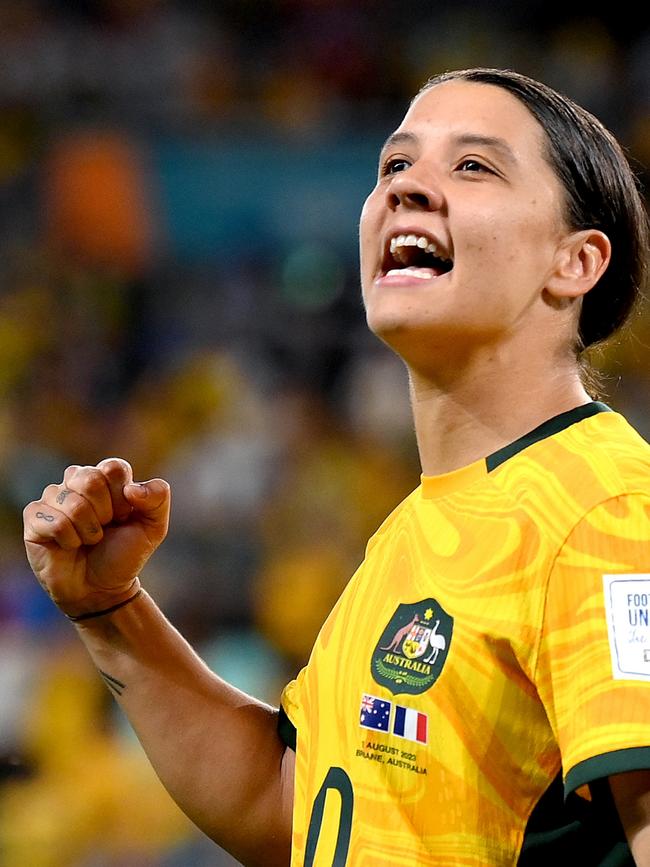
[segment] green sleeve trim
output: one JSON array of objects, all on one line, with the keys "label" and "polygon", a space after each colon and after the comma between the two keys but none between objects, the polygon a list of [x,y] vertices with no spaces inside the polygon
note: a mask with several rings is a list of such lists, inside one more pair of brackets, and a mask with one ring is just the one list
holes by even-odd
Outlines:
[{"label": "green sleeve trim", "polygon": [[277,728],[280,739],[295,753],[296,751],[296,740],[297,732],[296,728],[291,721],[282,706],[280,706],[278,723]]},{"label": "green sleeve trim", "polygon": [[650,769],[650,747],[637,747],[616,750],[584,760],[570,769],[566,776],[564,786],[565,800],[568,794],[585,784],[619,773],[636,770]]}]

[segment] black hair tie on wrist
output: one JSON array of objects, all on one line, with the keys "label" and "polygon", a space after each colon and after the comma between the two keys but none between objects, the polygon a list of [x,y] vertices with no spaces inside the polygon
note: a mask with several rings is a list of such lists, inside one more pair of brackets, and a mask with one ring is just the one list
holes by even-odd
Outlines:
[{"label": "black hair tie on wrist", "polygon": [[141,587],[134,595],[119,603],[106,609],[94,612],[89,612],[74,616],[73,615],[65,614],[68,619],[73,622],[76,622],[99,617],[112,613],[128,604],[138,598],[142,594],[143,590]]}]

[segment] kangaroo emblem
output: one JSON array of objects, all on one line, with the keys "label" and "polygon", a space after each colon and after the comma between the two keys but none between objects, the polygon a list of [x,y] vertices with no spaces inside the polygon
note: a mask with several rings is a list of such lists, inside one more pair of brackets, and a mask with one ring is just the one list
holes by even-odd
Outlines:
[{"label": "kangaroo emblem", "polygon": [[405,626],[399,629],[395,634],[389,645],[390,646],[380,648],[381,650],[388,651],[396,650],[401,643],[406,637],[412,628],[419,620],[419,615],[416,613],[411,621]]}]

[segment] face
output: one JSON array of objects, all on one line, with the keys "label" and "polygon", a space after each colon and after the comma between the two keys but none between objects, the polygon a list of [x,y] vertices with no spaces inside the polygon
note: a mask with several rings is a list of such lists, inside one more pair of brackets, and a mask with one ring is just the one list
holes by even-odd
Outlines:
[{"label": "face", "polygon": [[492,85],[455,81],[435,86],[418,97],[381,152],[377,184],[364,205],[360,226],[361,280],[369,327],[410,363],[435,364],[454,355],[454,351],[471,352],[473,347],[492,345],[529,331],[532,339],[545,324],[550,304],[543,290],[555,263],[561,240],[568,233],[562,218],[564,190],[544,156],[544,132],[525,106],[505,90]]}]

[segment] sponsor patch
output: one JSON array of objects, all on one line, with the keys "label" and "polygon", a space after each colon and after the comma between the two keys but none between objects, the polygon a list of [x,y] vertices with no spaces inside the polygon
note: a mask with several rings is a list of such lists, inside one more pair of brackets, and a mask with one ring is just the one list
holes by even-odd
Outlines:
[{"label": "sponsor patch", "polygon": [[650,681],[650,574],[624,574],[620,575],[603,575],[604,597],[611,656],[613,678],[620,679]]}]

